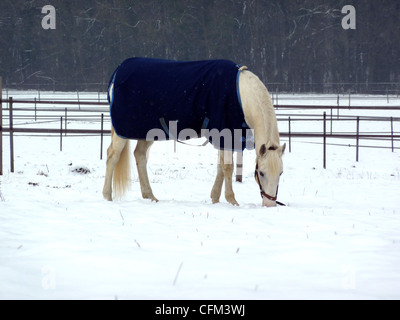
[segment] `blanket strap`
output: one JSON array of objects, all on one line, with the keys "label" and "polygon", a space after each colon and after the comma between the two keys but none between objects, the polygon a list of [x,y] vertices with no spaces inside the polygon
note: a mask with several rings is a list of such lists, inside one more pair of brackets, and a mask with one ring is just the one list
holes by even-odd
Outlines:
[{"label": "blanket strap", "polygon": [[[173,136],[171,134],[164,118],[160,118],[159,120],[161,125],[163,129],[166,133],[170,139],[174,140],[179,143],[190,146],[201,147],[206,146],[209,142],[208,138],[203,144],[199,145],[196,144],[196,145],[183,142],[183,141],[178,140],[178,138]],[[203,122],[202,129],[205,129],[207,126],[209,122],[209,118],[205,118]]]}]

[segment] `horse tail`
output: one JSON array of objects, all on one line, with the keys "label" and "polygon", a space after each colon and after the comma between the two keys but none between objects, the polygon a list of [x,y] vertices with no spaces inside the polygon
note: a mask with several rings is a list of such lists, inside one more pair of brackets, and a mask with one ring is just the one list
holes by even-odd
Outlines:
[{"label": "horse tail", "polygon": [[[113,174],[113,183],[114,195],[116,198],[120,198],[124,195],[128,188],[131,180],[130,163],[130,145],[129,140],[125,140],[125,145],[122,150],[118,161],[115,166]],[[116,136],[113,127],[111,131],[113,139],[114,141],[114,136]]]}]

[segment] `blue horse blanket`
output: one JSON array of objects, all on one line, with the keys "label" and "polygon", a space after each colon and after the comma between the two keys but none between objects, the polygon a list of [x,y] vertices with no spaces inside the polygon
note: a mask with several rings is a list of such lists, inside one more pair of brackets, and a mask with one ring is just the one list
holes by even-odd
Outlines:
[{"label": "blue horse blanket", "polygon": [[[190,62],[143,58],[129,58],[117,67],[111,79],[109,86],[109,99],[112,124],[116,133],[123,138],[139,140],[156,140],[175,139],[184,140],[195,137],[206,136],[215,148],[220,149],[242,151],[246,146],[246,138],[249,128],[245,121],[238,88],[239,70],[240,66],[231,61],[223,60],[189,61]],[[150,135],[149,132],[157,132],[163,134]]]}]

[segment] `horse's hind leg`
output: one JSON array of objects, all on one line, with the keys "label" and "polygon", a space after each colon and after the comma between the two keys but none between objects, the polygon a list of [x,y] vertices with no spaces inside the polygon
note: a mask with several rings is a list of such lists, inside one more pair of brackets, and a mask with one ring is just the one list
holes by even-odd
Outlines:
[{"label": "horse's hind leg", "polygon": [[103,195],[106,200],[112,201],[112,183],[114,170],[117,164],[120,159],[121,153],[127,145],[128,140],[121,138],[115,133],[112,128],[112,141],[107,151],[107,161],[105,181],[103,189]]},{"label": "horse's hind leg", "polygon": [[150,184],[147,172],[147,154],[150,147],[153,143],[153,141],[139,140],[135,149],[134,154],[136,161],[140,184],[142,195],[144,199],[150,199],[154,201],[158,202],[158,200],[153,194]]},{"label": "horse's hind leg", "polygon": [[222,187],[224,179],[224,173],[222,168],[222,164],[220,160],[219,159],[218,164],[217,175],[212,189],[211,194],[212,203],[218,203],[219,201],[222,189]]}]

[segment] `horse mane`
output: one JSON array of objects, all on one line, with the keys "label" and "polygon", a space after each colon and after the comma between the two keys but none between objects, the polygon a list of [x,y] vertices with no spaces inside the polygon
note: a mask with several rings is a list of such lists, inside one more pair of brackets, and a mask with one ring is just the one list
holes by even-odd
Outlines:
[{"label": "horse mane", "polygon": [[[279,148],[280,142],[279,133],[277,125],[277,121],[274,106],[268,90],[264,84],[259,78],[259,77],[250,71],[246,70],[241,72],[246,76],[243,77],[244,83],[243,88],[245,92],[241,97],[247,100],[248,106],[251,108],[258,108],[259,112],[261,112],[262,116],[266,121],[263,125],[265,126],[265,132],[268,132],[268,136],[267,138],[271,141],[271,145],[277,145]],[[254,126],[251,127],[255,130]]]},{"label": "horse mane", "polygon": [[265,123],[267,131],[270,133],[270,138],[273,146],[279,147],[280,143],[279,133],[277,125],[277,121],[275,111],[272,100],[268,91],[268,90],[260,79],[257,76],[258,89],[261,93],[262,101],[259,105],[264,117],[267,121],[267,123]]}]

